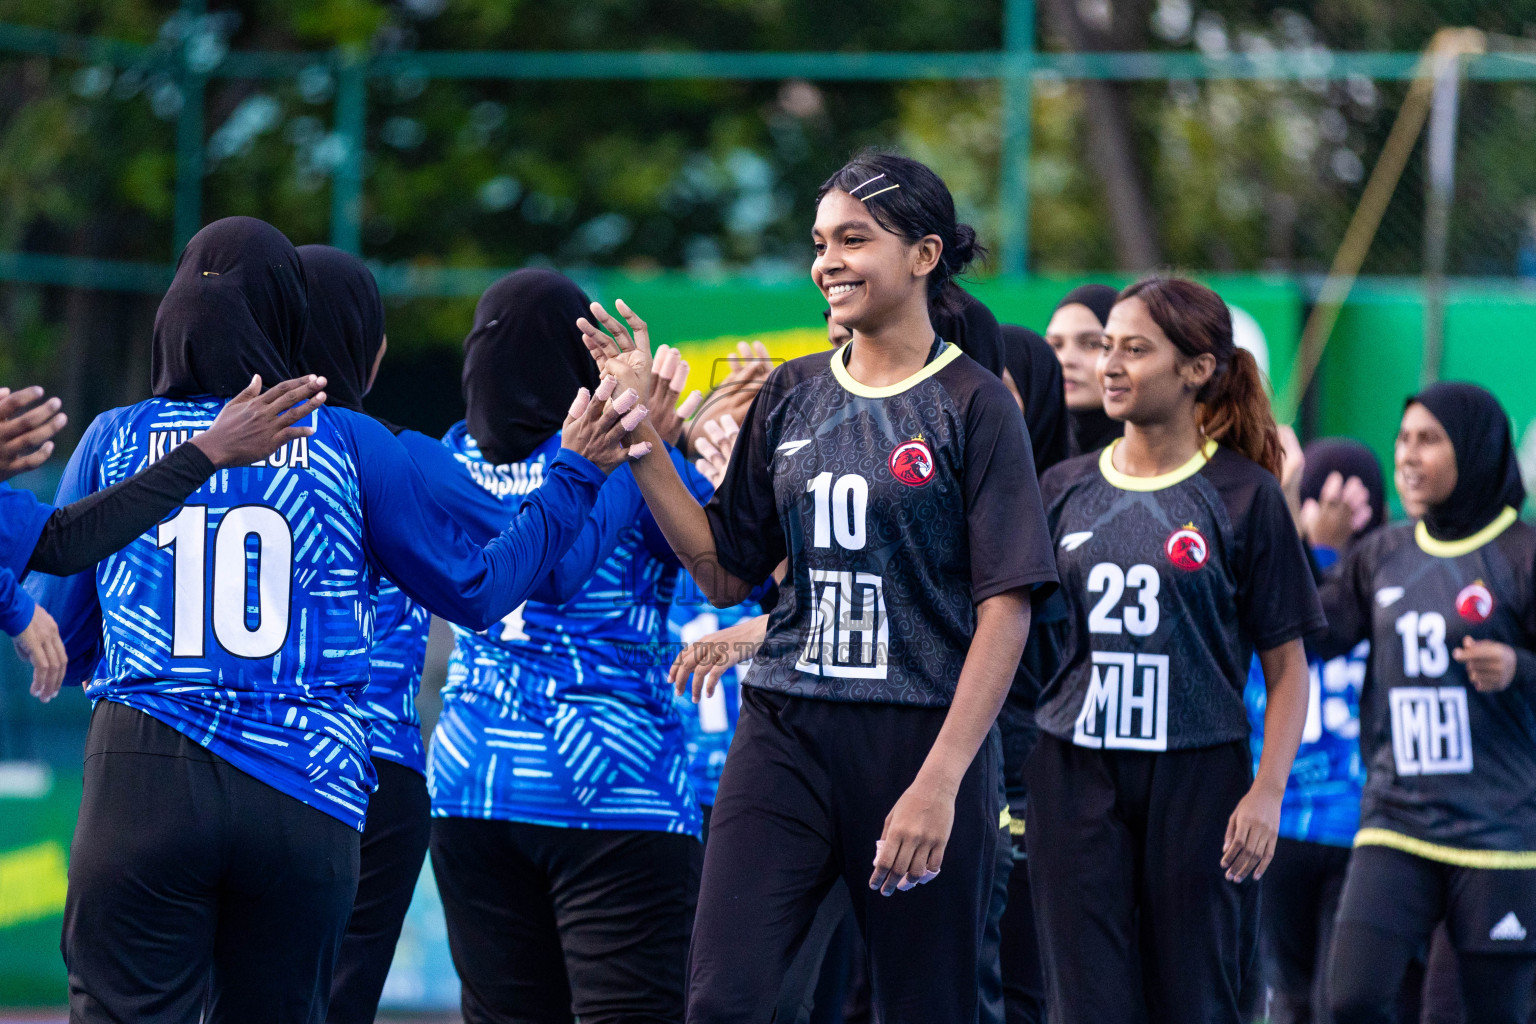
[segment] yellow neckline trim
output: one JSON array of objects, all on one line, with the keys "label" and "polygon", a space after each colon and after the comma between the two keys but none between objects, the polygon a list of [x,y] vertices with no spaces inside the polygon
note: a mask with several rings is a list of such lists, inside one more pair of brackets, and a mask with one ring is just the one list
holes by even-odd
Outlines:
[{"label": "yellow neckline trim", "polygon": [[1536,869],[1536,851],[1467,850],[1433,843],[1386,829],[1372,827],[1359,830],[1354,841],[1354,846],[1381,846],[1396,849],[1428,860],[1460,867],[1484,869]]},{"label": "yellow neckline trim", "polygon": [[962,354],[958,346],[946,342],[946,347],[937,357],[910,376],[892,385],[877,387],[862,384],[852,377],[845,364],[845,354],[841,349],[832,353],[831,366],[834,377],[849,392],[860,397],[875,399],[888,398],[902,393],[946,367]]},{"label": "yellow neckline trim", "polygon": [[1518,514],[1513,507],[1506,506],[1500,514],[1486,526],[1468,537],[1452,541],[1439,540],[1431,536],[1422,520],[1417,524],[1415,535],[1418,546],[1425,552],[1433,556],[1443,558],[1454,558],[1471,553],[1495,539],[1518,519]]},{"label": "yellow neckline trim", "polygon": [[1124,438],[1117,438],[1102,451],[1099,461],[1101,473],[1110,484],[1120,489],[1143,492],[1157,491],[1177,484],[1199,472],[1216,452],[1218,445],[1215,440],[1207,439],[1196,454],[1183,465],[1169,472],[1149,477],[1131,476],[1120,471],[1113,465],[1113,452]]}]

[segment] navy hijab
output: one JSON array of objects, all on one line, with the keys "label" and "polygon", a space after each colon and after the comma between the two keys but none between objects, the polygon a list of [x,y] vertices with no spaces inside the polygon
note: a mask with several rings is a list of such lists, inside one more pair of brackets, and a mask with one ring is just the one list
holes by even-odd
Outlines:
[{"label": "navy hijab", "polygon": [[159,306],[154,323],[151,360],[152,394],[157,397],[184,398],[207,396],[229,399],[245,388],[256,373],[267,388],[293,376],[309,313],[306,287],[300,257],[288,239],[274,227],[253,217],[229,217],[207,225],[189,241],[179,260],[173,281]]},{"label": "navy hijab", "polygon": [[363,399],[373,367],[384,341],[384,308],[375,278],[363,261],[351,254],[327,245],[307,245],[299,248],[310,305],[309,323],[297,361],[300,372],[326,377],[327,405],[363,413]]},{"label": "navy hijab", "polygon": [[1000,378],[1004,367],[1003,342],[1001,328],[995,316],[982,302],[963,290],[957,287],[959,307],[957,313],[933,312],[932,323],[937,335],[945,341],[955,345],[969,357]]},{"label": "navy hijab", "polygon": [[549,270],[523,269],[507,275],[488,287],[476,306],[474,327],[466,339],[462,381],[467,410],[467,427],[488,462],[502,464],[521,461],[561,428],[579,388],[596,389],[600,376],[575,324],[578,317],[590,317],[588,296],[571,279]]},{"label": "navy hijab", "polygon": [[1525,496],[1508,415],[1496,398],[1487,390],[1469,383],[1443,382],[1434,384],[1410,399],[1405,405],[1420,404],[1433,414],[1444,428],[1456,453],[1457,482],[1446,500],[1427,509],[1423,521],[1431,536],[1440,540],[1456,540],[1470,536],[1496,518],[1506,506],[1521,510]]}]

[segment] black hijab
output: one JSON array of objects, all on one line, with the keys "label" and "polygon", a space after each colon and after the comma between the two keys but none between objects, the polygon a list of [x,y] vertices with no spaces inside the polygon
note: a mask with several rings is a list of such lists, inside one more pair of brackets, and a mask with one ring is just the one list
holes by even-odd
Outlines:
[{"label": "black hijab", "polygon": [[300,258],[288,239],[272,225],[250,217],[229,217],[207,225],[190,240],[180,257],[172,283],[157,310],[153,332],[151,362],[152,392],[155,397],[181,398],[198,396],[231,397],[248,386],[253,374],[259,374],[266,388],[291,377],[308,318],[306,288]]},{"label": "black hijab", "polygon": [[1017,387],[1024,406],[1024,417],[1029,434],[1037,473],[1041,473],[1067,457],[1069,437],[1060,364],[1049,344],[1036,332],[1020,325],[1006,324],[1001,327],[1005,364]]},{"label": "black hijab", "polygon": [[[1099,450],[1124,434],[1124,424],[1108,416],[1101,407],[1084,410],[1068,410],[1070,421],[1070,450],[1073,455]],[[1091,311],[1102,327],[1106,325],[1108,316],[1118,297],[1118,290],[1106,285],[1089,283],[1073,288],[1057,303],[1056,310],[1068,305],[1082,305]]]},{"label": "black hijab", "polygon": [[1304,447],[1305,460],[1301,483],[1301,498],[1317,500],[1329,475],[1337,471],[1346,482],[1350,477],[1358,478],[1370,494],[1371,520],[1357,533],[1362,535],[1386,523],[1386,490],[1381,467],[1374,454],[1364,444],[1349,438],[1331,437],[1316,439]]},{"label": "black hijab", "polygon": [[958,287],[960,305],[957,313],[933,313],[933,326],[937,335],[945,341],[955,345],[971,358],[1000,378],[1004,365],[1003,344],[1000,325],[991,311],[979,300]]},{"label": "black hijab", "polygon": [[488,287],[477,304],[473,328],[465,341],[465,359],[462,377],[468,430],[489,462],[498,465],[520,461],[560,429],[579,388],[595,389],[599,381],[598,369],[583,345],[575,320],[590,315],[588,297],[570,278],[544,269],[523,269],[507,275]]},{"label": "black hijab", "polygon": [[309,324],[296,361],[298,371],[327,377],[327,405],[363,413],[363,399],[368,380],[384,339],[384,307],[374,275],[358,257],[328,245],[307,245],[299,248],[310,305]]},{"label": "black hijab", "polygon": [[1497,517],[1506,506],[1521,510],[1525,497],[1508,416],[1496,398],[1485,389],[1469,383],[1443,382],[1432,385],[1407,401],[1404,406],[1419,403],[1435,416],[1447,433],[1456,454],[1457,482],[1446,501],[1428,508],[1423,521],[1431,536],[1440,540],[1457,540],[1471,535]]}]

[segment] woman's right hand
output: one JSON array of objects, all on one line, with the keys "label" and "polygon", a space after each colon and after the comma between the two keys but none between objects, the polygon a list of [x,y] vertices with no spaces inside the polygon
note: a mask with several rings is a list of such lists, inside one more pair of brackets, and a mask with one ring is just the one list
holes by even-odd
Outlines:
[{"label": "woman's right hand", "polygon": [[249,385],[222,408],[210,427],[188,442],[201,449],[217,469],[249,466],[264,460],[293,440],[314,434],[313,428],[294,426],[309,416],[325,402],[325,378],[312,375],[283,382],[262,393],[260,375],[253,377]]},{"label": "woman's right hand", "polygon": [[618,384],[613,377],[604,377],[594,394],[581,387],[562,428],[562,447],[586,458],[605,473],[609,473],[627,459],[640,458],[652,449],[649,441],[631,445],[625,438],[645,420],[647,413],[634,390],[626,390],[616,398],[612,398]]},{"label": "woman's right hand", "polygon": [[609,314],[600,302],[591,302],[590,311],[602,329],[585,318],[578,318],[576,325],[582,333],[584,343],[602,373],[615,378],[621,388],[632,390],[638,395],[650,395],[652,388],[652,357],[647,324],[622,300],[616,300],[616,308],[624,319],[622,323]]},{"label": "woman's right hand", "polygon": [[732,451],[739,435],[739,424],[728,413],[719,417],[704,421],[696,433],[695,448],[700,457],[695,462],[696,469],[716,488],[720,487],[724,479]]},{"label": "woman's right hand", "polygon": [[1308,498],[1301,505],[1300,522],[1303,535],[1311,545],[1341,550],[1346,546],[1355,533],[1369,523],[1372,514],[1369,491],[1359,478],[1352,476],[1346,481],[1340,472],[1332,472],[1325,480],[1316,499]]},{"label": "woman's right hand", "polygon": [[703,697],[712,696],[725,672],[754,656],[765,637],[768,615],[759,615],[739,622],[710,634],[687,646],[676,657],[669,671],[669,678],[677,696],[683,695],[691,676],[692,680],[691,697],[696,705]]},{"label": "woman's right hand", "polygon": [[45,393],[41,387],[34,386],[15,392],[0,388],[0,482],[42,465],[54,451],[53,437],[67,424],[67,416],[60,411],[61,403],[57,397],[42,401]]}]

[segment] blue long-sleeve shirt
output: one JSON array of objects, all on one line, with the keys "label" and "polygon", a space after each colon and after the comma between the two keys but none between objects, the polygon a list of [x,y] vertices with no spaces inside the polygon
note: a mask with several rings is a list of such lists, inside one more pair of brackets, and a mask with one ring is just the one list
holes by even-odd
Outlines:
[{"label": "blue long-sleeve shirt", "polygon": [[[434,613],[477,629],[491,625],[524,600],[578,536],[606,477],[597,467],[572,452],[553,458],[542,489],[526,498],[510,524],[478,541],[466,535],[392,433],[367,416],[325,407],[313,416],[314,435],[296,440],[257,466],[217,472],[173,515],[89,572],[63,578],[34,574],[26,586],[57,618],[71,658],[71,679],[91,677],[86,694],[136,707],[187,735],[262,782],[361,829],[374,778],[363,719],[355,702],[368,681],[373,615],[370,592],[380,574]],[[57,500],[70,502],[125,479],[211,424],[224,401],[154,399],[98,416],[71,458]]]}]

